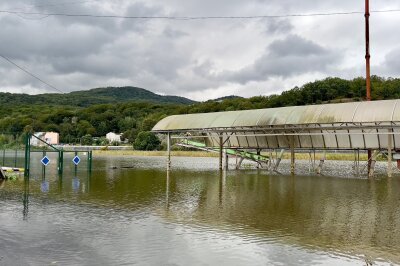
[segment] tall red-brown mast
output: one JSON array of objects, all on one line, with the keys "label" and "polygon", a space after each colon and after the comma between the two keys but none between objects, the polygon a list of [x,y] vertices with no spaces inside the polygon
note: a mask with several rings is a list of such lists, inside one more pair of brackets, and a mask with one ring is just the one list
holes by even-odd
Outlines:
[{"label": "tall red-brown mast", "polygon": [[365,57],[366,61],[366,100],[369,101],[371,100],[371,89],[370,70],[370,53],[369,34],[369,19],[370,15],[369,0],[365,0],[365,27],[366,35],[365,33],[366,41],[366,53]]},{"label": "tall red-brown mast", "polygon": [[[365,28],[366,48],[366,53],[365,57],[366,61],[366,100],[369,101],[371,100],[371,90],[370,69],[370,54],[369,33],[369,19],[370,15],[369,0],[365,0]],[[370,174],[372,156],[372,152],[371,149],[368,149],[368,174]]]}]

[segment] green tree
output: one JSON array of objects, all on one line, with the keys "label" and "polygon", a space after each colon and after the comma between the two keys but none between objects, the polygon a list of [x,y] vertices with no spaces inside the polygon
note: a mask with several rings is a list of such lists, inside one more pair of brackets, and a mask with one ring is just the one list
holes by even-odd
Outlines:
[{"label": "green tree", "polygon": [[84,145],[92,145],[93,140],[92,135],[88,134],[87,134],[81,138],[81,144]]},{"label": "green tree", "polygon": [[154,133],[147,131],[142,131],[144,132],[140,132],[135,140],[133,147],[137,150],[155,150],[160,149],[160,145],[161,143],[159,139]]}]

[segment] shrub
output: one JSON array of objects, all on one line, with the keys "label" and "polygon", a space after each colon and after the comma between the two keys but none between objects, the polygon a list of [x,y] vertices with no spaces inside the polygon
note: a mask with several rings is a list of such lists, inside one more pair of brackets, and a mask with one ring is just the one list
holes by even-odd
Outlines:
[{"label": "shrub", "polygon": [[139,133],[133,145],[134,149],[139,150],[148,150],[146,151],[153,150],[158,150],[160,147],[161,142],[160,141],[158,137],[153,133],[148,131],[144,131]]}]

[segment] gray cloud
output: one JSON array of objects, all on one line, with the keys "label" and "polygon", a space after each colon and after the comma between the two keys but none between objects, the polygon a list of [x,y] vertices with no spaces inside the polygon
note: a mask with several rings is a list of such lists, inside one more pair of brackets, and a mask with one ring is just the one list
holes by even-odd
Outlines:
[{"label": "gray cloud", "polygon": [[[244,20],[214,20],[188,21],[101,19],[76,17],[47,17],[32,15],[17,16],[0,13],[0,53],[8,57],[64,91],[88,89],[94,87],[131,85],[147,88],[161,93],[188,96],[200,100],[235,93],[245,96],[257,95],[262,91],[266,94],[289,88],[299,82],[305,82],[326,76],[335,75],[350,78],[363,72],[364,43],[363,16],[345,16]],[[336,0],[319,1],[271,0],[219,0],[189,1],[173,0],[158,1],[152,0],[84,1],[80,4],[58,5],[51,1],[2,0],[0,4],[0,10],[12,10],[80,14],[148,16],[241,16],[363,10],[363,2]],[[375,14],[371,18],[371,41],[373,74],[397,76],[400,68],[398,61],[400,36],[392,33],[400,22],[398,14]],[[0,60],[0,91],[9,91],[33,93],[51,91],[47,87],[21,72],[9,63]],[[374,3],[373,9],[400,8],[398,1],[390,0]],[[267,88],[257,90],[252,88]]]},{"label": "gray cloud", "polygon": [[375,68],[379,75],[381,75],[385,74],[391,77],[398,77],[400,74],[400,63],[398,59],[400,58],[400,47],[391,51],[386,54],[384,60],[380,65]]},{"label": "gray cloud", "polygon": [[252,64],[238,71],[223,73],[222,77],[227,79],[232,82],[233,81],[243,84],[253,81],[260,81],[267,80],[272,76],[289,77],[293,75],[298,75],[310,72],[320,72],[326,70],[329,65],[335,63],[335,54],[313,42],[300,37],[296,35],[288,35],[285,39],[273,41],[266,49],[265,53]]},{"label": "gray cloud", "polygon": [[274,34],[278,33],[285,34],[289,33],[293,29],[293,25],[286,19],[273,19],[265,21],[265,32],[268,34]]}]

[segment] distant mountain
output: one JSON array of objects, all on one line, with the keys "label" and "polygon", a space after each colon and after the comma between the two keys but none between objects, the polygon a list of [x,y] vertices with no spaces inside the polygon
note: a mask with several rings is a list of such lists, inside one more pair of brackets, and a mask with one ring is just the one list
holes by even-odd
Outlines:
[{"label": "distant mountain", "polygon": [[44,94],[34,95],[22,94],[0,93],[0,105],[5,105],[9,104],[13,105],[26,104],[32,104],[37,105],[41,104],[78,106],[85,107],[96,104],[107,104],[133,101],[137,101],[159,103],[184,104],[191,104],[196,102],[183,97],[175,96],[163,96],[141,88],[133,87],[108,87],[106,88],[99,88],[83,91],[79,91],[63,94]]},{"label": "distant mountain", "polygon": [[228,95],[230,96],[226,96],[210,100],[209,101],[221,102],[221,101],[229,99],[242,99],[244,98],[239,96],[233,95]]}]

